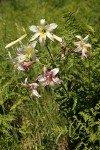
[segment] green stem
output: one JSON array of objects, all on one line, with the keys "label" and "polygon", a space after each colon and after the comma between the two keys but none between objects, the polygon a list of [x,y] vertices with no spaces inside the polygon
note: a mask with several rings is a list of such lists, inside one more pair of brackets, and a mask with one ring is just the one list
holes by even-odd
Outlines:
[{"label": "green stem", "polygon": [[90,57],[89,59],[89,94],[90,92]]},{"label": "green stem", "polygon": [[[57,66],[55,64],[55,62],[53,58],[49,48],[47,44],[46,43],[46,47],[49,53],[52,63],[53,67]],[[67,93],[67,91],[63,83],[61,81],[61,84],[65,92]],[[60,79],[59,75],[58,76]]]},{"label": "green stem", "polygon": [[52,63],[54,64],[54,60],[50,51],[50,49],[49,49],[47,44],[46,43],[46,47],[49,53]]}]

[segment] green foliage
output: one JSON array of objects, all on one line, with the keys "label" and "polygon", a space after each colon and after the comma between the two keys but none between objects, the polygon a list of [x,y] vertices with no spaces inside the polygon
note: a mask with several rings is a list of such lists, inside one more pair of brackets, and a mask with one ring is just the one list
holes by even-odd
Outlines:
[{"label": "green foliage", "polygon": [[[98,63],[100,58],[99,51],[99,44],[97,41],[96,46],[93,42],[93,47],[95,47],[90,57],[86,60],[81,60],[79,55],[68,52],[65,59],[60,63],[59,67],[61,71],[61,75],[66,88],[66,92],[61,88],[60,87],[60,93],[58,88],[58,95],[57,101],[60,105],[60,109],[61,113],[65,116],[66,120],[67,128],[70,141],[70,149],[83,149],[85,150],[90,149],[92,150],[99,149],[99,141],[100,137],[97,135],[100,135],[99,130],[100,122],[99,118],[100,112],[99,113],[100,105],[100,85],[98,84],[100,81],[100,66]],[[93,41],[94,36],[91,32],[90,37],[91,35],[91,41]],[[78,31],[78,26],[75,22],[76,30],[74,27],[74,30]],[[98,34],[96,38],[98,42]],[[79,31],[84,29],[79,28]]]},{"label": "green foliage", "polygon": [[[100,22],[100,15],[99,11],[100,1],[96,0],[96,2],[93,0],[84,1],[76,0],[50,0],[52,1],[43,0],[6,0],[0,2],[0,76],[0,149],[5,150],[50,150],[70,149],[71,150],[99,150],[100,142],[100,122],[99,118],[100,114],[99,110],[100,108],[100,66],[99,62],[100,58],[100,45],[99,41],[100,39],[99,34],[100,30],[99,26]],[[33,35],[29,30],[29,26],[33,24],[38,25],[40,18],[45,18],[48,23],[53,22],[58,23],[58,29],[54,32],[59,36],[64,37],[67,44],[66,56],[65,59],[61,59],[59,44],[50,42],[49,47],[56,61],[55,63],[56,67],[59,67],[61,80],[62,79],[65,90],[62,85],[53,90],[49,88],[44,89],[39,88],[39,92],[41,93],[42,97],[38,99],[31,97],[29,92],[24,88],[22,84],[27,76],[29,76],[29,81],[36,79],[36,77],[42,73],[42,69],[45,64],[49,68],[53,67],[46,49],[36,46],[39,51],[38,57],[40,62],[31,67],[30,72],[18,75],[13,72],[13,68],[8,57],[8,50],[5,50],[4,46],[27,32],[29,38]],[[85,37],[88,33],[90,38],[89,41],[92,45],[92,49],[89,57],[85,60],[81,60],[81,56],[69,51],[75,49],[73,42],[76,41],[75,35],[79,34]],[[16,55],[15,46],[9,50],[14,55]],[[26,43],[29,43],[29,39],[26,38]]]}]

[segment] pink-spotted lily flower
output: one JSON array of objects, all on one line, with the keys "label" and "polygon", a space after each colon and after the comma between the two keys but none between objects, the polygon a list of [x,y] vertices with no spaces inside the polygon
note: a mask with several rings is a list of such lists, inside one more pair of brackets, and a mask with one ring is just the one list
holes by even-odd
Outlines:
[{"label": "pink-spotted lily flower", "polygon": [[44,73],[45,74],[38,77],[38,81],[41,82],[43,87],[47,86],[45,85],[51,85],[49,86],[54,87],[55,84],[60,84],[61,82],[61,81],[57,76],[56,78],[56,74],[60,71],[59,70],[58,68],[55,68],[50,71],[49,72],[45,66],[43,69]]},{"label": "pink-spotted lily flower", "polygon": [[45,25],[45,19],[41,19],[40,22],[40,26],[30,26],[30,30],[35,33],[32,37],[30,41],[34,41],[37,37],[39,37],[39,41],[41,46],[44,46],[46,43],[46,38],[47,36],[50,40],[54,41],[54,39],[55,39],[60,42],[62,41],[62,38],[59,37],[53,34],[52,32],[57,26],[57,24],[56,23],[52,23],[48,25]]},{"label": "pink-spotted lily flower", "polygon": [[31,90],[32,94],[30,95],[34,96],[39,97],[37,98],[41,97],[37,91],[36,89],[39,85],[36,83],[29,84],[28,82],[28,78],[25,78],[24,84],[23,85],[30,90]]},{"label": "pink-spotted lily flower", "polygon": [[90,44],[86,41],[88,41],[88,36],[89,38],[88,34],[85,38],[83,38],[79,35],[75,36],[79,39],[81,40],[77,42],[74,42],[74,45],[78,46],[75,50],[75,52],[82,52],[82,60],[84,57],[87,58],[87,53],[89,48],[91,48],[91,44]]}]

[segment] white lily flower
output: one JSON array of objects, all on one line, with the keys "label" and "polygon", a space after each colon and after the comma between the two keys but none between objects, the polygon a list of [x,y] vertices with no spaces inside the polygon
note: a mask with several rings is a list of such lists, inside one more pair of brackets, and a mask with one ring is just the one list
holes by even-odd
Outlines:
[{"label": "white lily flower", "polygon": [[12,42],[5,46],[7,47],[4,48],[8,48],[19,42],[27,36],[27,34],[25,34],[16,40]]},{"label": "white lily flower", "polygon": [[75,52],[80,52],[81,50],[82,54],[82,60],[85,56],[87,58],[86,52],[87,53],[89,48],[91,48],[91,44],[87,43],[89,35],[88,37],[88,35],[84,38],[83,38],[79,35],[75,36],[79,39],[81,40],[77,42],[74,42],[74,45],[78,46],[75,50]]},{"label": "white lily flower", "polygon": [[59,37],[53,34],[52,35],[52,30],[54,30],[57,26],[57,24],[56,23],[52,23],[48,25],[45,25],[45,19],[41,19],[40,22],[40,26],[30,26],[30,30],[33,32],[35,32],[35,33],[32,37],[30,41],[34,41],[35,39],[39,37],[39,41],[41,46],[44,46],[46,43],[46,38],[47,36],[50,40],[54,41],[54,39],[55,39],[61,42],[62,39]]},{"label": "white lily flower", "polygon": [[28,60],[32,59],[35,63],[37,61],[36,54],[38,50],[35,49],[36,43],[38,42],[35,41],[33,42],[29,45],[28,46],[22,45],[22,47],[21,48],[17,48],[18,54],[19,55],[24,55],[27,62],[27,58]]}]

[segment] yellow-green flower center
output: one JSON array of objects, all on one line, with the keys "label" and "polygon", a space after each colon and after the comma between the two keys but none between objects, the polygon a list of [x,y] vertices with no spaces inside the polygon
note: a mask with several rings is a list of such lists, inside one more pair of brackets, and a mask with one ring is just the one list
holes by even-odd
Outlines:
[{"label": "yellow-green flower center", "polygon": [[85,47],[85,43],[82,41],[81,40],[80,45],[81,47]]},{"label": "yellow-green flower center", "polygon": [[40,31],[43,35],[44,34],[46,33],[46,28],[41,28]]}]

